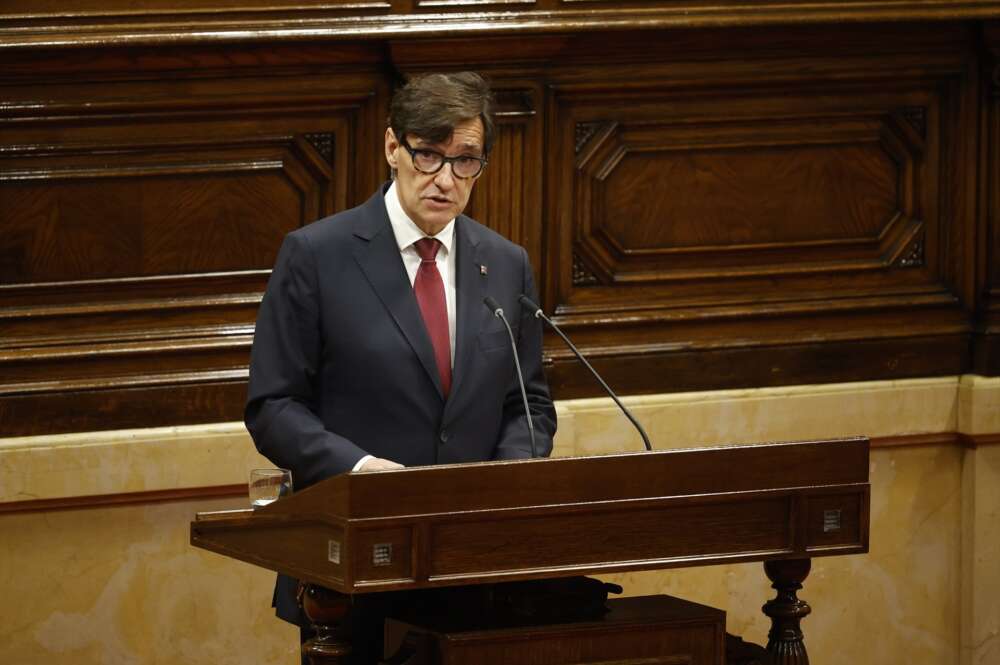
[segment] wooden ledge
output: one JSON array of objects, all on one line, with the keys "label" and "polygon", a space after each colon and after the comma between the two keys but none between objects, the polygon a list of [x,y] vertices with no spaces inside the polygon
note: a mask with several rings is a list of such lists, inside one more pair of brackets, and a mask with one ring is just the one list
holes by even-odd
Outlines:
[{"label": "wooden ledge", "polygon": [[564,0],[553,10],[511,10],[512,3],[433,3],[435,11],[441,6],[454,7],[457,11],[429,13],[390,13],[395,3],[365,3],[347,6],[340,11],[274,7],[265,12],[250,8],[211,12],[177,11],[140,14],[76,14],[69,17],[13,13],[0,19],[0,50],[125,46],[154,46],[217,43],[254,43],[278,40],[383,39],[448,36],[476,36],[485,33],[548,33],[667,28],[750,27],[770,25],[994,19],[1000,17],[1000,1],[933,0],[914,2],[888,0],[861,2],[830,0],[815,2],[719,2],[714,4],[696,0],[659,7],[607,7],[613,3],[593,0]]},{"label": "wooden ledge", "polygon": [[183,488],[122,493],[26,500],[0,503],[0,515],[13,513],[36,512],[45,512],[139,505],[158,503],[223,498],[248,497],[248,488],[246,484]]}]

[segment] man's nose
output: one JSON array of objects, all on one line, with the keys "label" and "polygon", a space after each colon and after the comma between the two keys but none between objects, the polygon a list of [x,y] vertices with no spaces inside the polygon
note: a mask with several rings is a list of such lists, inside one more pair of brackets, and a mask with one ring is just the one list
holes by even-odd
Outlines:
[{"label": "man's nose", "polygon": [[455,177],[452,168],[452,163],[449,162],[444,164],[440,170],[435,175],[435,183],[443,189],[454,187],[455,181]]}]

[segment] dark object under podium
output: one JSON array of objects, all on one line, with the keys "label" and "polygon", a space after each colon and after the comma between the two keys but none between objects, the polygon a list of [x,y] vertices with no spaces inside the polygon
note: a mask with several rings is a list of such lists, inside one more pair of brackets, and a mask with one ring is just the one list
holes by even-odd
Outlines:
[{"label": "dark object under podium", "polygon": [[296,577],[314,586],[306,598],[305,609],[320,626],[324,650],[349,649],[349,641],[332,626],[348,594],[408,590],[762,560],[778,595],[763,608],[773,624],[767,649],[780,663],[804,665],[808,660],[798,623],[811,609],[795,595],[808,573],[810,557],[867,552],[869,525],[868,440],[856,438],[821,441],[426,467],[336,476],[259,510],[200,514],[190,527],[192,544]]},{"label": "dark object under podium", "polygon": [[641,663],[647,665],[724,665],[725,613],[721,610],[663,595],[609,600],[607,613],[599,617],[569,621],[488,621],[461,613],[445,612],[389,619],[386,629],[386,654],[397,654],[397,662],[409,665],[563,665],[591,663]]}]

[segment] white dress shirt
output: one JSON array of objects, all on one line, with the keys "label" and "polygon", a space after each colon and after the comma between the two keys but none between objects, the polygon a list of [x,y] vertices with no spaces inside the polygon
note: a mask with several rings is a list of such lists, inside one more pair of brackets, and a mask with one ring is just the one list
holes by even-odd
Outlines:
[{"label": "white dress shirt", "polygon": [[386,207],[394,235],[411,284],[413,286],[421,260],[413,243],[427,236],[439,240],[442,246],[436,256],[436,264],[444,285],[447,311],[452,366],[454,365],[456,330],[456,317],[455,246],[454,241],[455,219],[451,220],[439,233],[433,236],[428,236],[411,220],[403,209],[399,200],[395,181],[384,196]]},{"label": "white dress shirt", "polygon": [[[413,244],[427,236],[408,216],[400,204],[395,181],[384,195],[385,205],[396,241],[412,288],[422,259]],[[442,244],[436,256],[436,264],[444,285],[447,312],[452,368],[454,364],[456,333],[456,265],[454,236],[455,220],[453,219],[437,234],[432,236]],[[357,462],[352,470],[357,471],[373,456],[367,455]]]}]

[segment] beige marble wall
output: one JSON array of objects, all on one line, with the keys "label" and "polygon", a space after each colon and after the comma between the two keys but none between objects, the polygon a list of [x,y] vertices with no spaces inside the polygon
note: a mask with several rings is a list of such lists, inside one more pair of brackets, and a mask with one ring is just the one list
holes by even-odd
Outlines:
[{"label": "beige marble wall", "polygon": [[272,465],[257,454],[242,423],[224,424],[0,439],[0,502],[218,486],[246,482],[249,469]]},{"label": "beige marble wall", "polygon": [[[1000,661],[1000,555],[1000,446],[989,446],[966,451],[963,470],[962,523],[962,612],[961,665],[997,665]],[[960,416],[964,432],[971,434],[987,434],[1000,432],[1000,385],[997,381],[974,376],[962,377],[960,396]]]},{"label": "beige marble wall", "polygon": [[[1000,665],[1000,549],[1000,446],[995,445],[966,451],[963,468],[962,624],[961,643],[961,665]],[[968,376],[962,378],[960,393],[960,418],[964,432],[971,434],[987,434],[1000,432],[1000,382],[982,377]]]},{"label": "beige marble wall", "polygon": [[1000,445],[965,451],[963,485],[962,612],[961,665],[997,665],[1000,661]]},{"label": "beige marble wall", "polygon": [[[195,512],[242,505],[243,499],[218,499],[0,515],[0,587],[9,601],[0,605],[0,663],[7,665],[138,663],[296,663],[296,631],[274,619],[268,606],[273,574],[188,546],[188,521]],[[869,555],[817,558],[802,594],[815,608],[804,624],[813,663],[905,663],[997,665],[1000,531],[1000,445],[969,450],[952,445],[873,449],[872,457],[872,537]],[[954,378],[680,394],[628,399],[658,447],[679,447],[852,435],[885,436],[930,432],[1000,433],[1000,379]],[[0,440],[0,502],[235,484],[244,482],[249,469],[266,463],[255,454],[240,424]],[[726,609],[730,630],[763,643],[768,628],[759,608],[772,594],[759,564],[617,575],[630,594],[671,593]],[[642,447],[609,400],[577,400],[558,404],[561,419],[556,454],[597,454]]]},{"label": "beige marble wall", "polygon": [[208,664],[297,663],[298,630],[274,619],[269,604],[273,573],[189,547],[188,523],[195,511],[243,507],[245,500],[194,501],[95,509],[0,515],[0,583],[5,599],[0,610],[0,662],[10,665],[63,664],[72,665]]},{"label": "beige marble wall", "polygon": [[[625,398],[625,402],[645,427],[655,448],[675,448],[858,435],[873,437],[935,432],[959,432],[960,387],[967,384],[955,377],[942,378],[684,393]],[[557,447],[560,454],[590,455],[625,450],[642,450],[641,438],[609,399],[585,399],[560,402]],[[996,382],[979,378],[979,383],[969,382],[965,391],[968,413],[984,414],[986,398],[973,401],[971,396],[996,390]]]}]

